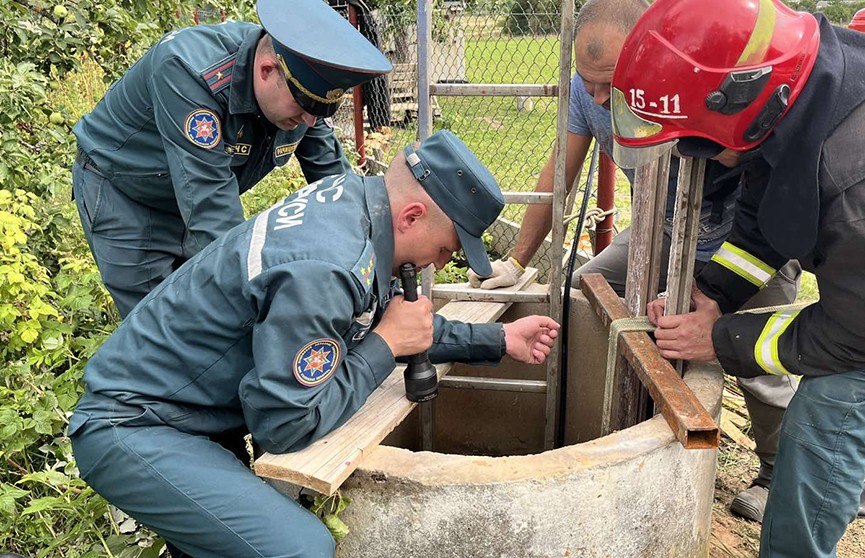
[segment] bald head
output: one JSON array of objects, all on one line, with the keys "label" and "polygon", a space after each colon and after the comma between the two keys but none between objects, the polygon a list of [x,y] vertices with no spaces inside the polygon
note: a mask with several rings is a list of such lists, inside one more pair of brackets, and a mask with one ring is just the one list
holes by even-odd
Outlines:
[{"label": "bald head", "polygon": [[[392,213],[397,214],[405,205],[417,202],[424,204],[428,209],[428,216],[437,224],[451,223],[450,219],[417,180],[407,164],[405,152],[401,151],[394,157],[385,174],[385,182],[391,207]],[[418,142],[414,142],[417,148]]]},{"label": "bald head", "polygon": [[576,69],[582,79],[587,91],[599,105],[609,108],[610,85],[616,61],[626,37],[649,5],[643,0],[588,0],[582,7],[575,21],[575,41],[574,46]]},{"label": "bald head", "polygon": [[397,275],[397,268],[401,263],[410,262],[420,268],[434,263],[437,269],[442,269],[455,251],[459,250],[460,244],[453,222],[435,202],[426,190],[417,180],[407,164],[404,152],[400,151],[393,159],[385,174],[385,185],[387,190],[394,233],[394,265],[393,274]]}]

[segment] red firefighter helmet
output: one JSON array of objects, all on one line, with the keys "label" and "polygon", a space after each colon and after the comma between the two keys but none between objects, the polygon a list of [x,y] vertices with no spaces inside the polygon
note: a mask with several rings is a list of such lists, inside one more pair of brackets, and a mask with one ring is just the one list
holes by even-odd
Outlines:
[{"label": "red firefighter helmet", "polygon": [[848,27],[851,29],[862,32],[865,32],[865,9],[861,9],[854,15]]},{"label": "red firefighter helmet", "polygon": [[746,151],[761,143],[799,95],[811,72],[819,47],[819,25],[812,15],[792,10],[777,0],[657,0],[643,15],[626,39],[616,65],[612,81],[611,104],[613,131],[615,139],[614,158],[620,166],[633,167],[646,163],[669,149],[678,138],[689,137],[705,138],[732,150]]}]

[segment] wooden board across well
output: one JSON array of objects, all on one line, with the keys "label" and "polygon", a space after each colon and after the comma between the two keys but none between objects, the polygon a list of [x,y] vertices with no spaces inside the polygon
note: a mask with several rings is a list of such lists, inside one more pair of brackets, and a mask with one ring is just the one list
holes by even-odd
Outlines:
[{"label": "wooden board across well", "polygon": [[[379,445],[384,438],[409,415],[417,404],[405,398],[403,375],[404,365],[398,365],[394,371],[370,396],[360,410],[342,426],[304,449],[286,454],[264,454],[255,461],[255,471],[258,476],[285,481],[311,489],[323,494],[333,494],[359,464],[363,457]],[[449,319],[472,323],[490,323],[499,318],[512,303],[506,302],[453,301],[441,308],[438,313]],[[517,284],[507,289],[498,289],[496,293],[517,292],[534,282],[537,276],[537,270],[530,267]],[[452,363],[436,365],[439,379],[451,370]]]}]

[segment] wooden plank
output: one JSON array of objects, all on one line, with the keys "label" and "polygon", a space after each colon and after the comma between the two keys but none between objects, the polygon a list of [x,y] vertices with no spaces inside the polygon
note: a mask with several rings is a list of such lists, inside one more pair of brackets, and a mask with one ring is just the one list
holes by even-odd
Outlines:
[{"label": "wooden plank", "polygon": [[[255,471],[258,476],[290,482],[328,495],[333,494],[357,466],[364,455],[376,447],[409,414],[416,404],[406,400],[403,377],[404,365],[398,365],[393,372],[370,396],[362,408],[344,425],[307,447],[296,452],[281,454],[266,453],[255,461]],[[452,363],[436,365],[439,379],[450,371]]]},{"label": "wooden plank", "polygon": [[721,429],[725,435],[743,448],[753,451],[756,449],[756,445],[754,441],[746,436],[734,423],[728,415],[730,414],[722,411],[721,418]]},{"label": "wooden plank", "polygon": [[521,292],[527,285],[536,281],[539,270],[533,268],[528,268],[514,286],[488,290],[484,290],[471,287],[469,283],[439,284],[433,286],[433,298],[451,301],[488,302],[549,302],[549,296],[548,292]]},{"label": "wooden plank", "polygon": [[516,96],[539,97],[558,97],[559,85],[535,84],[488,84],[466,83],[442,83],[430,85],[431,94],[446,96]]},{"label": "wooden plank", "polygon": [[[664,218],[669,176],[670,157],[668,153],[654,161],[636,169],[633,192],[631,235],[629,245],[625,300],[627,309],[633,317],[646,315],[646,304],[657,296],[662,253],[661,246],[665,222]],[[647,394],[625,363],[620,361],[616,370],[618,407],[614,423],[617,429],[626,428],[646,419]]]},{"label": "wooden plank", "polygon": [[551,205],[554,200],[554,194],[549,192],[528,192],[506,191],[502,193],[506,204],[536,204]]},{"label": "wooden plank", "polygon": [[[548,276],[550,298],[549,316],[560,324],[564,322],[564,296],[570,297],[570,277],[563,277],[564,244],[567,227],[563,220],[567,199],[567,190],[570,185],[566,184],[567,134],[570,94],[570,73],[573,45],[573,40],[562,40],[559,52],[559,65],[557,97],[557,123],[553,180],[553,193],[550,261],[550,270]],[[545,379],[547,386],[545,397],[544,449],[549,450],[564,444],[564,420],[566,393],[562,379],[567,372],[561,365],[562,341],[560,337],[554,344],[546,360]],[[560,22],[560,37],[573,37],[575,7],[573,2],[562,2]]]},{"label": "wooden plank", "polygon": [[[720,440],[720,432],[718,426],[683,380],[667,360],[661,357],[656,345],[652,342],[647,332],[622,332],[619,343],[620,353],[633,368],[642,385],[646,388],[679,441],[687,449],[698,449],[717,448]],[[581,289],[605,326],[618,319],[631,317],[625,305],[600,274],[581,275]]]},{"label": "wooden plank", "polygon": [[[258,476],[285,481],[308,488],[327,495],[333,494],[357,467],[364,456],[374,449],[390,432],[406,418],[417,404],[405,398],[403,374],[404,365],[399,365],[394,371],[370,396],[361,409],[342,426],[302,450],[284,454],[264,454],[255,461],[255,471]],[[504,313],[511,303],[507,302],[474,302],[456,301],[447,304],[437,312],[446,318],[471,323],[491,323]],[[534,282],[538,271],[530,267],[518,285],[521,289]],[[439,379],[452,369],[451,363],[436,365]]]},{"label": "wooden plank", "polygon": [[665,315],[675,315],[689,311],[700,218],[703,196],[702,194],[706,163],[706,159],[681,158],[680,163],[675,203],[667,277],[667,298],[665,308]]}]

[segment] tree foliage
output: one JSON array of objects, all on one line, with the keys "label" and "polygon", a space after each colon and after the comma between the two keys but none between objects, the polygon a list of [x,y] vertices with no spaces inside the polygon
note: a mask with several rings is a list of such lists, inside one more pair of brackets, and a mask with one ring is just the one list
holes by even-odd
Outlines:
[{"label": "tree foliage", "polygon": [[831,22],[836,25],[843,26],[847,26],[856,12],[861,9],[865,8],[865,1],[829,0],[830,1],[805,0],[793,0],[786,2],[790,7],[798,11],[803,11],[813,13],[822,13]]},{"label": "tree foliage", "polygon": [[560,29],[560,7],[561,3],[557,0],[514,0],[511,5],[504,26],[505,31],[512,36],[539,35],[558,34]]}]

